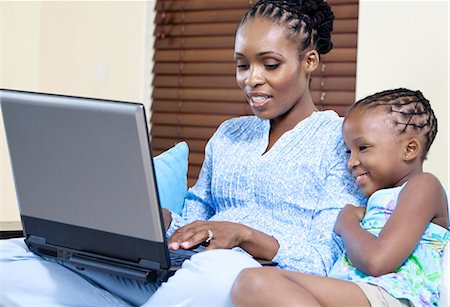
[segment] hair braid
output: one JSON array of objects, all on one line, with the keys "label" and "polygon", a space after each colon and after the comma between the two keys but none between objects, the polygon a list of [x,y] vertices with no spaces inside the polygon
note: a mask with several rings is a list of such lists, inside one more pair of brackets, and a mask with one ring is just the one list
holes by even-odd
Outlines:
[{"label": "hair braid", "polygon": [[300,51],[310,48],[316,49],[319,54],[327,54],[333,47],[331,39],[331,33],[333,29],[334,14],[326,1],[322,0],[260,0],[254,4],[241,20],[240,26],[245,23],[250,19],[257,17],[262,17],[274,22],[287,26],[288,34],[295,38],[300,36],[304,39],[299,47]]},{"label": "hair braid", "polygon": [[438,130],[437,119],[431,106],[429,101],[423,95],[420,91],[414,91],[402,88],[383,91],[371,95],[356,102],[350,109],[348,113],[357,108],[367,108],[384,107],[385,112],[390,115],[392,123],[397,127],[400,134],[408,132],[416,133],[423,138],[424,146],[423,158],[425,158],[434,140]]}]

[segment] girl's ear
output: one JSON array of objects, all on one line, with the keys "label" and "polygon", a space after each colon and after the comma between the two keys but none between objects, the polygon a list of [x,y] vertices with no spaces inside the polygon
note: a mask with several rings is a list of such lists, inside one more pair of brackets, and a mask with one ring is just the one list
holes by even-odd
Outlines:
[{"label": "girl's ear", "polygon": [[320,61],[318,52],[315,49],[307,51],[304,57],[304,66],[306,70],[307,73],[312,73],[318,66]]},{"label": "girl's ear", "polygon": [[412,138],[411,140],[410,138],[406,144],[405,149],[403,154],[403,158],[405,161],[409,161],[414,159],[420,154],[421,150],[421,144],[416,138]]}]

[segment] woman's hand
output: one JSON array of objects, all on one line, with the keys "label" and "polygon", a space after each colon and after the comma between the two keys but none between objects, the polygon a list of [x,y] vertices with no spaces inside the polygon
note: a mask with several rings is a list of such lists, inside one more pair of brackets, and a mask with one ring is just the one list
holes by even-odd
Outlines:
[{"label": "woman's hand", "polygon": [[366,209],[365,207],[358,207],[353,205],[347,204],[343,208],[338,215],[334,228],[334,232],[339,235],[341,235],[344,230],[345,232],[345,227],[350,224],[353,223],[358,223],[358,224],[363,220]]},{"label": "woman's hand", "polygon": [[250,235],[247,227],[243,225],[229,222],[223,222],[195,221],[176,230],[169,239],[169,248],[175,250],[180,248],[189,249],[205,242],[209,245],[207,249],[217,249],[219,248],[230,249],[239,245],[243,241],[245,241],[245,237]]},{"label": "woman's hand", "polygon": [[190,249],[202,243],[206,242],[208,245],[207,249],[230,249],[236,247],[240,247],[253,256],[261,259],[272,260],[278,251],[279,247],[278,241],[273,237],[254,229],[244,225],[230,222],[208,221],[197,221],[177,229],[168,240],[169,245],[169,249],[176,250],[180,248],[185,249]]}]

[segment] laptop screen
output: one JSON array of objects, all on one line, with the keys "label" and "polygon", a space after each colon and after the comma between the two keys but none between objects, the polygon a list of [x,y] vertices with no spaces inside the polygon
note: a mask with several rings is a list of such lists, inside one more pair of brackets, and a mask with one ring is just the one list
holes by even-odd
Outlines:
[{"label": "laptop screen", "polygon": [[[149,142],[144,105],[129,103],[5,90],[0,91],[1,104],[21,216],[56,222],[156,242],[164,242],[164,236]],[[25,233],[28,228],[24,225]]]}]

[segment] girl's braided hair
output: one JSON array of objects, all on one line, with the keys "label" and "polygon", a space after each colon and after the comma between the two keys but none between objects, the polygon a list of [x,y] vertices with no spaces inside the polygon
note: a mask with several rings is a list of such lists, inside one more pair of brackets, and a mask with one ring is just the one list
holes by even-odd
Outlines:
[{"label": "girl's braided hair", "polygon": [[397,88],[376,93],[358,101],[349,109],[348,113],[357,108],[372,109],[378,107],[382,107],[389,116],[393,124],[397,129],[400,134],[407,133],[414,133],[420,136],[424,143],[423,159],[425,159],[428,152],[434,140],[438,130],[437,119],[431,107],[430,103],[423,95],[420,91],[414,91],[403,88]]},{"label": "girl's braided hair", "polygon": [[239,27],[244,24],[249,20],[256,17],[262,17],[281,25],[287,25],[287,35],[292,38],[296,38],[300,37],[304,39],[299,47],[300,52],[306,49],[315,49],[319,54],[327,54],[333,47],[331,39],[331,33],[333,29],[334,14],[326,1],[322,0],[260,0],[254,4],[241,20]]}]

